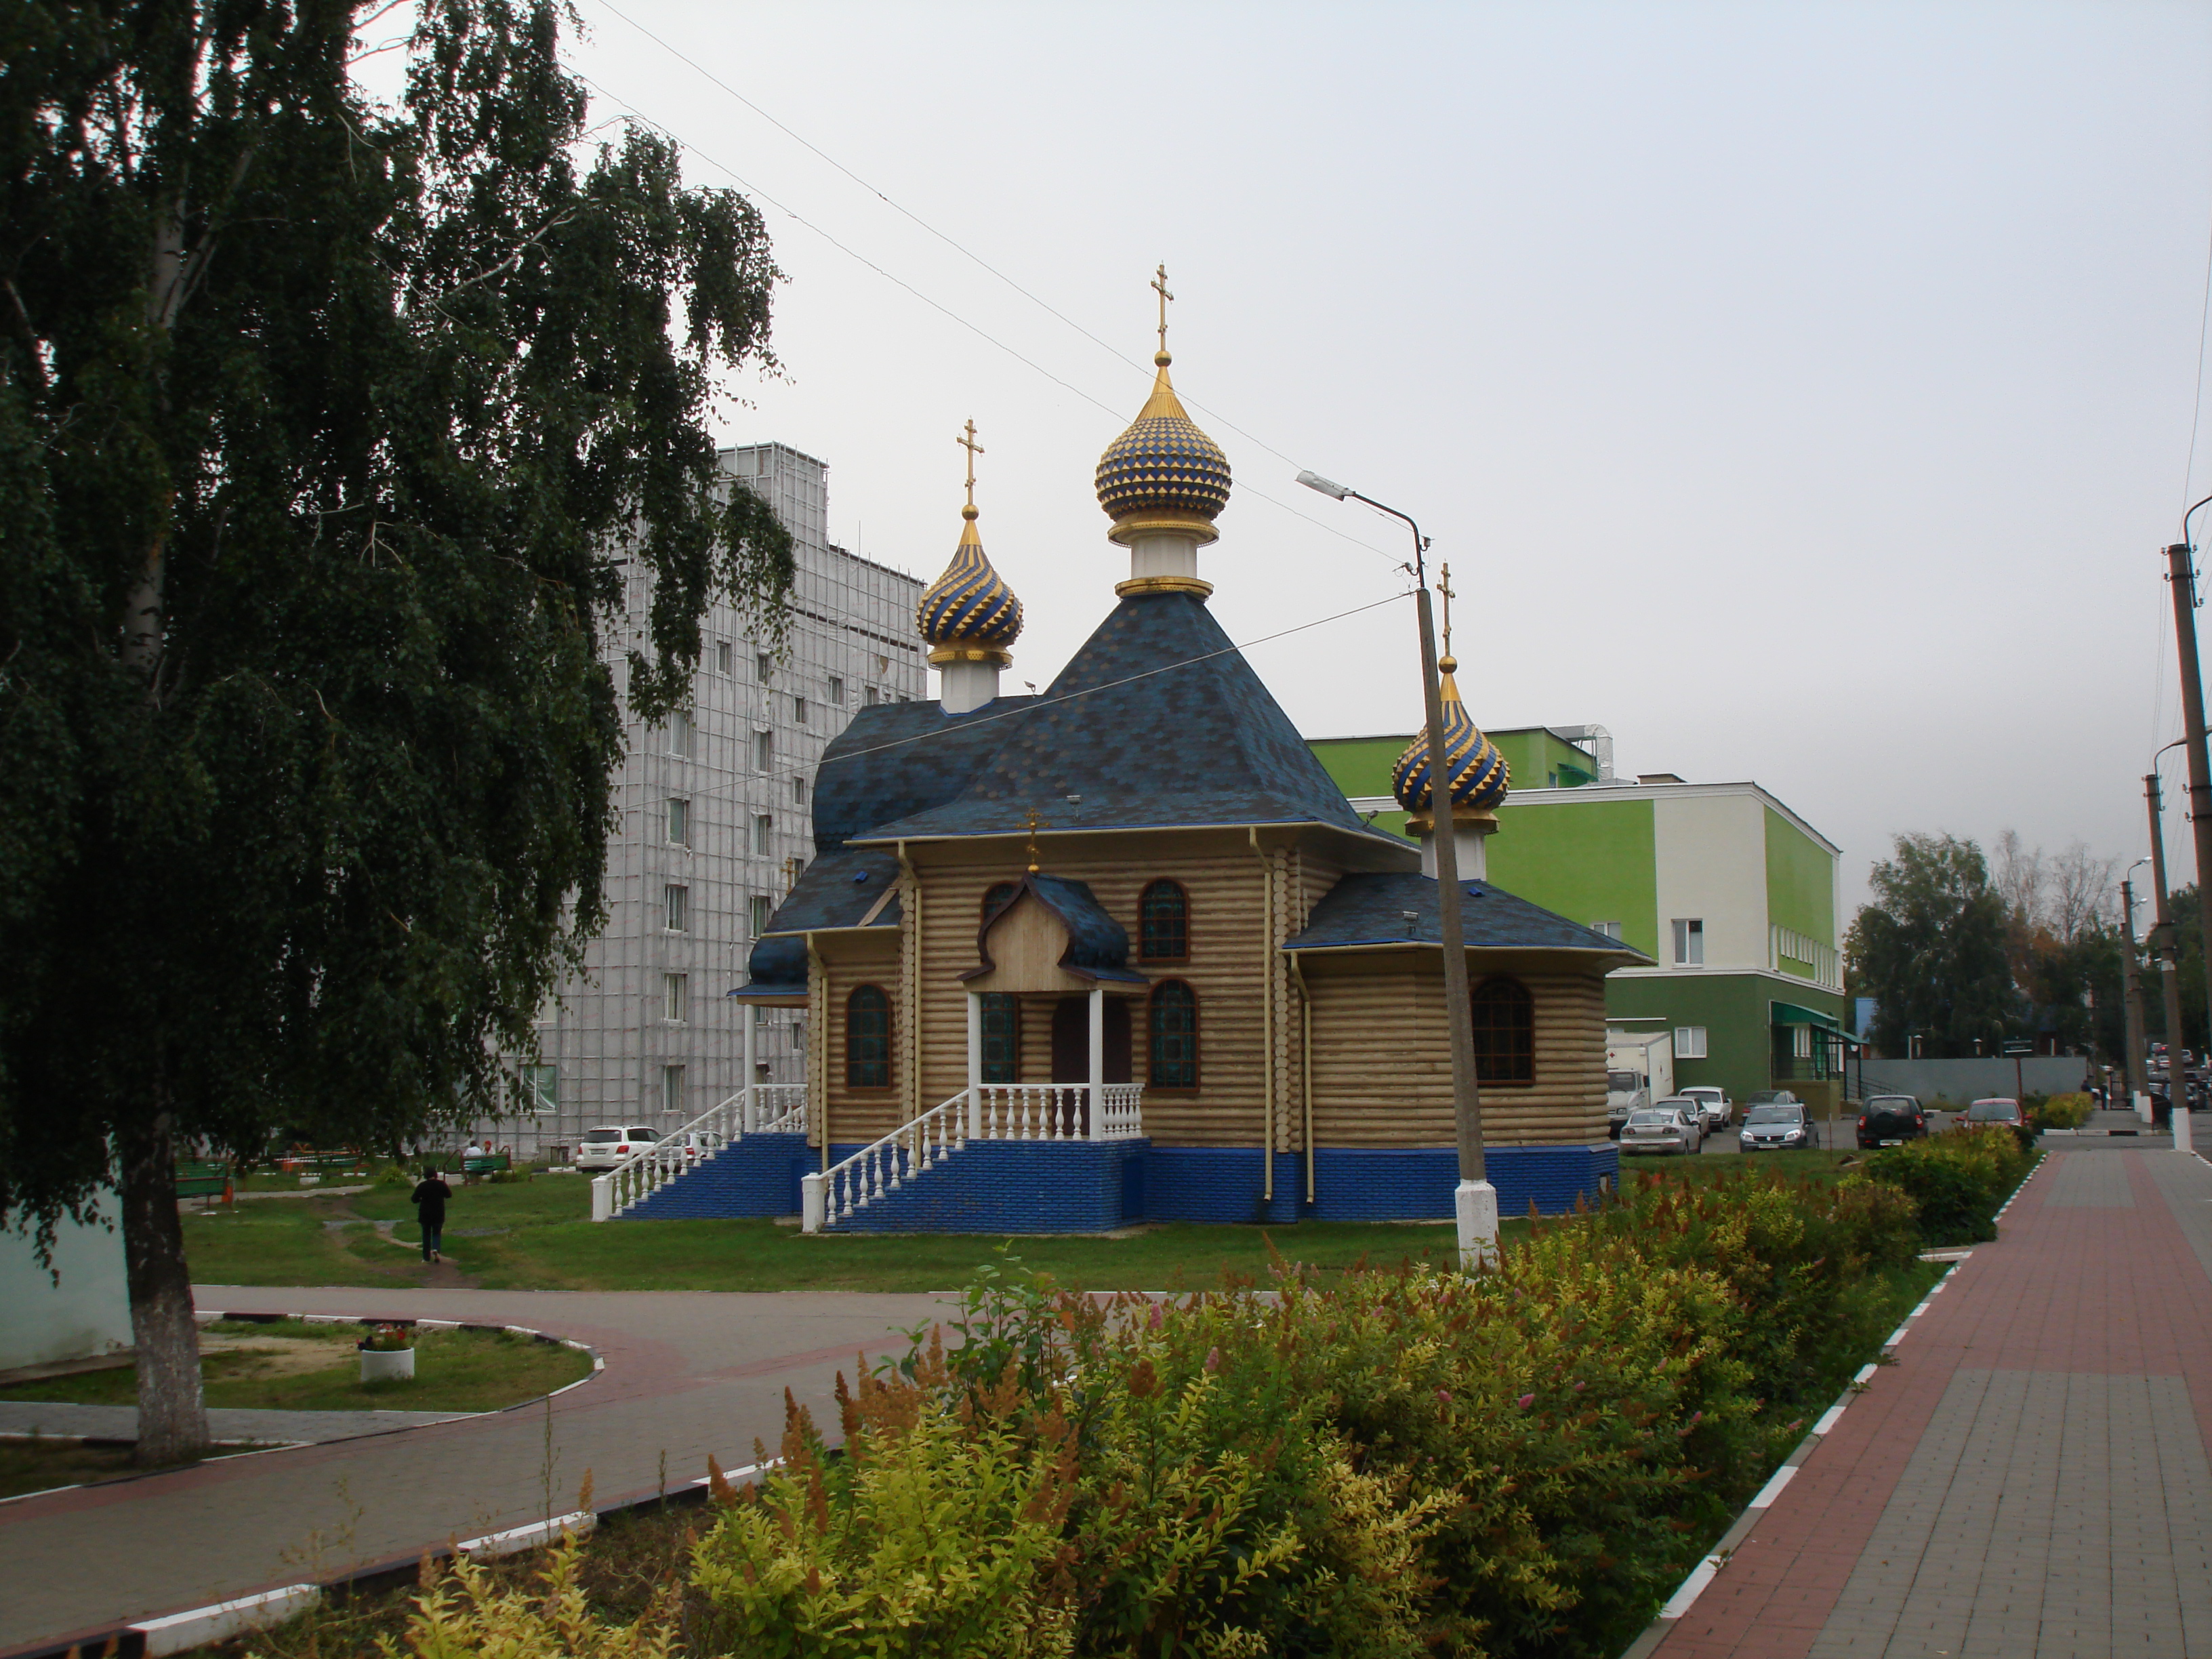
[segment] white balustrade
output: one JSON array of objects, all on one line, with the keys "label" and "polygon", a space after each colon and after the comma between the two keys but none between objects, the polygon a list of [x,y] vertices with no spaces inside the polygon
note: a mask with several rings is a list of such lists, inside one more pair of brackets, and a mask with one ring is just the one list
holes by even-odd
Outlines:
[{"label": "white balustrade", "polygon": [[811,1233],[845,1219],[950,1156],[966,1139],[967,1091],[963,1091],[864,1147],[823,1173],[802,1178],[805,1203],[802,1230]]},{"label": "white balustrade", "polygon": [[604,1221],[620,1216],[665,1186],[714,1157],[749,1133],[804,1133],[806,1126],[805,1085],[756,1084],[738,1091],[654,1143],[643,1147],[592,1182],[592,1220]]},{"label": "white balustrade", "polygon": [[1133,1083],[1103,1085],[1103,1109],[1097,1138],[1107,1140],[1139,1138],[1142,1136],[1141,1105],[1142,1086]]}]

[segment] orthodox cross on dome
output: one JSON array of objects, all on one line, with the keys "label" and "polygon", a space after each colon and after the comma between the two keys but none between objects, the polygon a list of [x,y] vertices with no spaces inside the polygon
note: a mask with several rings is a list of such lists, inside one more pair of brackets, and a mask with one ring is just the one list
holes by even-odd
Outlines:
[{"label": "orthodox cross on dome", "polygon": [[1167,317],[1167,305],[1176,297],[1167,287],[1167,274],[1163,262],[1158,268],[1155,279],[1150,285],[1159,297],[1159,319],[1158,325],[1159,343],[1158,361],[1164,362],[1168,359],[1166,339],[1168,325]]},{"label": "orthodox cross on dome", "polygon": [[975,441],[976,428],[971,418],[965,424],[963,435],[955,441],[969,452],[966,462],[966,505],[972,514],[975,507],[974,490],[976,481],[975,468],[975,457],[985,452],[982,447]]},{"label": "orthodox cross on dome", "polygon": [[1441,566],[1440,580],[1436,589],[1443,600],[1442,626],[1443,658],[1449,659],[1453,656],[1451,642],[1452,631],[1450,602],[1455,596],[1449,584],[1449,566],[1446,563]]},{"label": "orthodox cross on dome", "polygon": [[1030,873],[1037,873],[1041,868],[1036,837],[1038,829],[1051,827],[1047,821],[1043,820],[1035,806],[1030,806],[1026,816],[1026,824],[1029,833],[1027,849],[1027,867]]}]

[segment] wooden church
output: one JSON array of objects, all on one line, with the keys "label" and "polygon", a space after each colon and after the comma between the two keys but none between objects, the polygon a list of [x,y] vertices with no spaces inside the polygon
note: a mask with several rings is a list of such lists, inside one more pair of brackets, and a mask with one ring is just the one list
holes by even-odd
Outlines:
[{"label": "wooden church", "polygon": [[[1395,781],[1424,847],[1365,825],[1211,614],[1198,560],[1231,489],[1224,453],[1186,414],[1171,385],[1164,327],[1151,400],[1097,463],[1096,492],[1129,563],[1112,611],[1041,696],[998,695],[1024,616],[979,538],[971,442],[965,524],[950,567],[921,599],[917,623],[943,681],[941,701],[864,708],[824,754],[813,785],[817,854],[756,945],[738,1001],[807,1009],[805,1089],[748,1090],[702,1121],[719,1154],[692,1164],[665,1153],[603,1180],[599,1214],[641,1217],[801,1212],[810,1230],[1091,1231],[1153,1218],[1230,1221],[1449,1218],[1457,1170],[1432,836],[1437,832],[1425,740],[1401,758]],[[1605,1119],[1604,975],[1645,959],[1618,941],[1512,896],[1481,879],[1483,842],[1509,783],[1504,762],[1462,703],[1446,655],[1446,828],[1459,851],[1478,1061],[1490,1176],[1504,1213],[1565,1208],[1616,1176]]]}]

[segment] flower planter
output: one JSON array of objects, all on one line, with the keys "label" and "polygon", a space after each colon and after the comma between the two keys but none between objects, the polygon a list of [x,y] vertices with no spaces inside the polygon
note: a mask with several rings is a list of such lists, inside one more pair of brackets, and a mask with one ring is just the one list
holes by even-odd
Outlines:
[{"label": "flower planter", "polygon": [[412,1379],[415,1375],[415,1351],[411,1348],[392,1351],[380,1351],[364,1348],[360,1350],[361,1379],[363,1382],[379,1380],[398,1379]]}]

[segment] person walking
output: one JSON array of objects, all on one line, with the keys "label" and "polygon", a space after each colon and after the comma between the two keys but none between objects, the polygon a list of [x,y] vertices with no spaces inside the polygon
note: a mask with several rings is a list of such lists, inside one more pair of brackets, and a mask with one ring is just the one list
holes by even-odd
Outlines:
[{"label": "person walking", "polygon": [[451,1188],[441,1178],[435,1167],[425,1167],[424,1178],[413,1191],[412,1200],[418,1209],[423,1259],[427,1262],[441,1261],[442,1230],[447,1204],[452,1196]]}]

